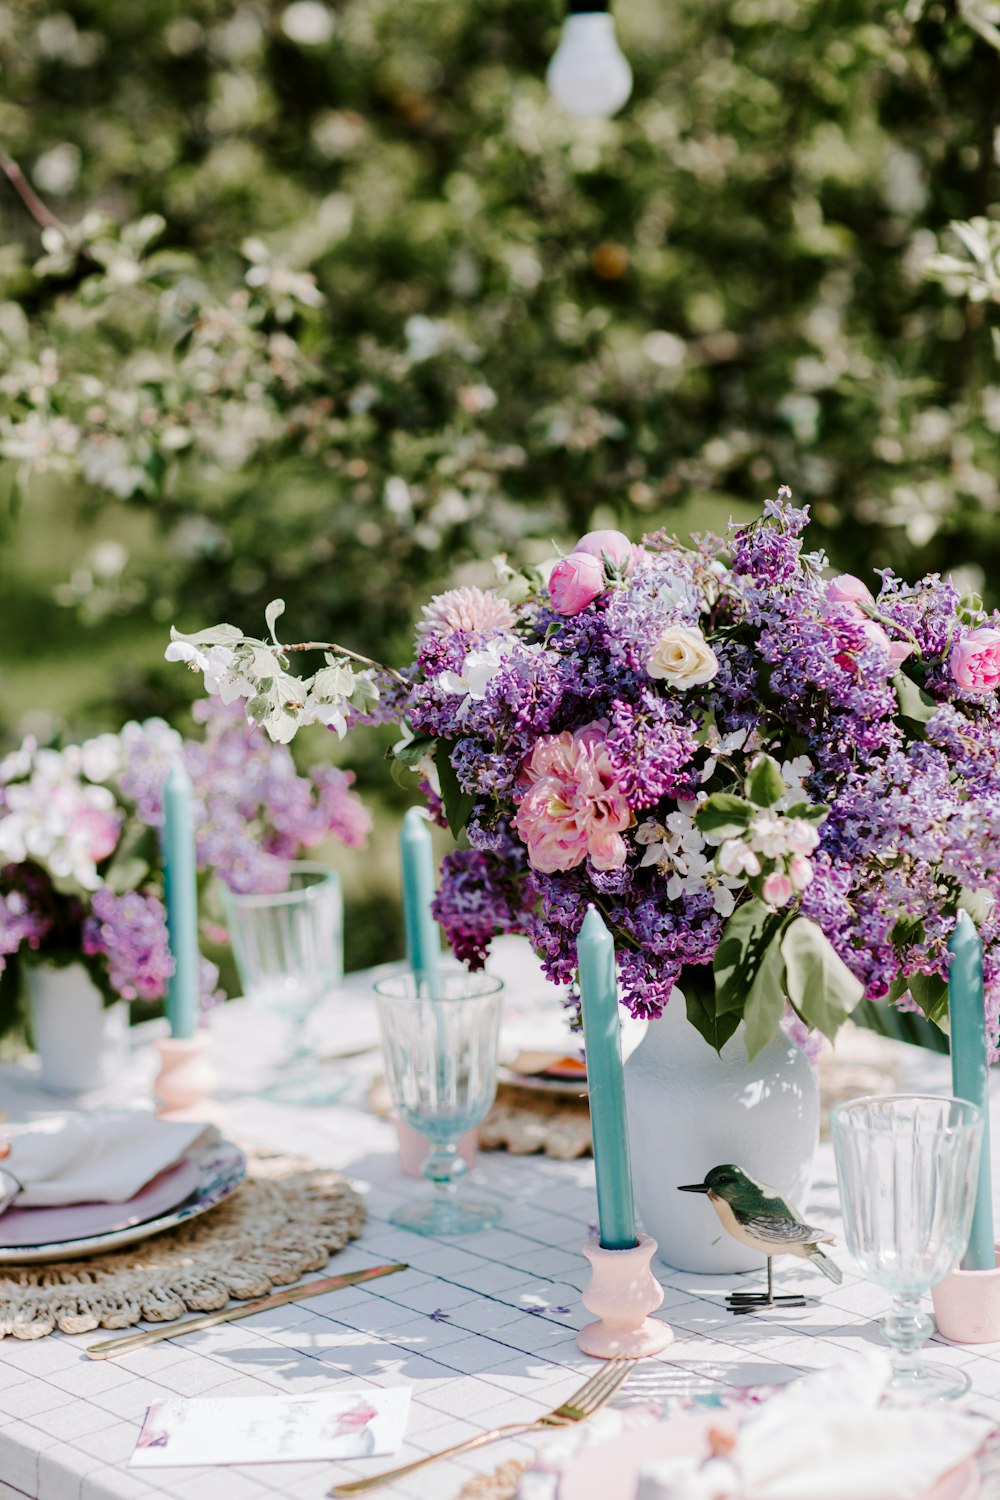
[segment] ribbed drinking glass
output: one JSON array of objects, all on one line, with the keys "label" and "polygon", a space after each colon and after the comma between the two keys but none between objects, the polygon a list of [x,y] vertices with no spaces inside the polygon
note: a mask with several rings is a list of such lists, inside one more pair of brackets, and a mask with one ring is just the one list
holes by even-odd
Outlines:
[{"label": "ribbed drinking glass", "polygon": [[449,1236],[469,1233],[496,1223],[500,1211],[493,1205],[458,1199],[457,1184],[468,1168],[457,1150],[458,1139],[484,1119],[495,1098],[497,1082],[497,1053],[502,1006],[502,981],[488,975],[442,970],[433,998],[410,972],[387,977],[375,985],[387,1080],[394,1109],[403,1121],[428,1139],[432,1148],[422,1171],[436,1190],[431,1200],[397,1209],[390,1216],[394,1224],[423,1234]]},{"label": "ribbed drinking glass", "polygon": [[281,1016],[288,1028],[288,1053],[282,1065],[282,1081],[266,1091],[270,1096],[304,1104],[324,1104],[341,1095],[347,1079],[315,1064],[307,1039],[307,1024],[311,1011],[343,978],[343,903],[338,873],[320,864],[302,861],[291,864],[287,890],[273,894],[236,894],[222,887],[222,899],[244,998]]},{"label": "ribbed drinking glass", "polygon": [[961,1370],[925,1364],[921,1349],[933,1329],[933,1320],[921,1309],[921,1298],[956,1267],[965,1251],[971,1228],[983,1126],[981,1112],[969,1102],[945,1096],[897,1095],[859,1098],[838,1105],[830,1114],[847,1248],[863,1273],[892,1295],[893,1303],[881,1326],[892,1349],[891,1396],[896,1402],[909,1403],[955,1397],[969,1388],[969,1378]]}]

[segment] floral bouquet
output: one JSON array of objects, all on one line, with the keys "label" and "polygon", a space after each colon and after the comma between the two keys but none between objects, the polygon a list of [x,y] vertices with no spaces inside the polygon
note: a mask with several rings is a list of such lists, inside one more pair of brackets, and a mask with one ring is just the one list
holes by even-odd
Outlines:
[{"label": "floral bouquet", "polygon": [[[983,941],[990,1033],[995,1045],[1000,994],[1000,621],[936,574],[911,585],[883,570],[875,588],[850,575],[830,578],[824,556],[803,550],[807,516],[783,490],[754,525],[681,544],[660,532],[636,546],[617,531],[592,532],[547,572],[506,573],[498,590],[453,589],[424,608],[413,666],[385,682],[380,713],[406,722],[399,756],[422,773],[430,807],[468,844],[445,857],[436,912],[458,957],[477,967],[496,933],[526,934],[555,982],[573,984],[576,940],[588,904],[596,905],[615,936],[621,997],[633,1015],[657,1016],[680,987],[689,1019],[716,1048],[743,1022],[751,1056],[767,1044],[788,1016],[831,1037],[862,997],[884,998],[938,1020],[946,1013],[949,938],[959,905],[973,912]],[[334,646],[313,680],[289,675],[290,652],[273,635],[280,602],[269,611],[271,642],[249,640],[229,626],[176,640],[167,653],[204,669],[208,685],[284,736],[301,720],[318,717],[338,727],[369,714],[378,673],[360,671]]]},{"label": "floral bouquet", "polygon": [[[203,738],[187,740],[161,720],[125,724],[124,730],[61,749],[41,747],[30,739],[0,763],[0,983],[8,1015],[18,994],[18,962],[83,963],[108,1001],[163,999],[173,968],[166,927],[158,833],[163,817],[163,789],[170,766],[180,756],[193,780],[198,870],[221,879],[237,892],[283,890],[289,862],[331,835],[352,848],[365,842],[371,819],[351,786],[352,774],[327,766],[299,776],[289,751],[251,728],[242,714],[214,701],[196,703],[193,714],[204,729]],[[202,999],[207,1005],[217,997],[218,969],[202,959]]]}]

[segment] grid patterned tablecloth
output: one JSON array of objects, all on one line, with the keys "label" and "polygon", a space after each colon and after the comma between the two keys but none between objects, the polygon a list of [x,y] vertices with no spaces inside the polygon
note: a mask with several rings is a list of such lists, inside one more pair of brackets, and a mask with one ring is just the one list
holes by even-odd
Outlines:
[{"label": "grid patterned tablecloth", "polygon": [[[397,1169],[392,1128],[366,1112],[363,1095],[377,1060],[371,1055],[351,1061],[355,1082],[342,1103],[326,1109],[299,1109],[258,1100],[253,1093],[255,1019],[246,1007],[233,1006],[220,1018],[216,1048],[231,1134],[250,1144],[303,1154],[343,1170],[366,1192],[369,1217],[363,1238],[334,1258],[331,1272],[404,1259],[411,1269],[367,1286],[327,1295],[106,1362],[88,1362],[82,1350],[99,1335],[0,1342],[0,1500],[299,1500],[321,1500],[333,1479],[373,1472],[395,1460],[144,1471],[126,1469],[144,1411],[152,1401],[173,1396],[293,1394],[348,1386],[412,1384],[413,1400],[406,1445],[395,1462],[436,1450],[494,1425],[538,1416],[574,1391],[595,1366],[577,1351],[573,1333],[588,1317],[579,1300],[588,1269],[579,1251],[595,1212],[592,1163],[481,1155],[473,1186],[503,1207],[502,1226],[462,1240],[432,1241],[397,1230],[387,1220],[393,1205],[427,1190]],[[886,1309],[886,1295],[853,1274],[840,1247],[846,1278],[838,1289],[809,1275],[820,1301],[806,1308],[735,1320],[721,1303],[734,1278],[702,1278],[659,1268],[666,1295],[662,1312],[677,1336],[663,1356],[636,1368],[626,1392],[631,1399],[695,1394],[715,1387],[771,1384],[830,1363],[881,1338],[872,1319]],[[504,1458],[532,1456],[533,1440],[515,1440],[436,1466],[383,1492],[400,1500],[455,1496],[472,1474],[492,1471]],[[970,1368],[976,1408],[1000,1419],[1000,1346],[954,1347],[937,1341],[934,1358]],[[809,1219],[836,1228],[837,1208],[832,1152],[822,1146]],[[15,1118],[41,1103],[30,1074],[0,1069],[0,1104]],[[907,1086],[947,1086],[941,1061],[915,1052],[908,1063]],[[810,1273],[786,1260],[780,1279],[790,1285]],[[150,1059],[139,1057],[137,1078],[148,1077]]]}]

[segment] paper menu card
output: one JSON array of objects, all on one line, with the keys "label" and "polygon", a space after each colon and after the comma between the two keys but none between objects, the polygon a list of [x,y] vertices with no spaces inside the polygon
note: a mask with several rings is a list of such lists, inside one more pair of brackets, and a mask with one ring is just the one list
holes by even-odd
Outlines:
[{"label": "paper menu card", "polygon": [[150,1405],[129,1464],[135,1468],[333,1460],[392,1454],[402,1444],[408,1413],[411,1387],[376,1389],[368,1387],[298,1396],[175,1398]]}]

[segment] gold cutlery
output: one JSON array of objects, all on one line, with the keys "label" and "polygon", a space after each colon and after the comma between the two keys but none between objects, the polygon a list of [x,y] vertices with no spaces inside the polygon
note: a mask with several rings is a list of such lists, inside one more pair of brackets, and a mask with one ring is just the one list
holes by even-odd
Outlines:
[{"label": "gold cutlery", "polygon": [[162,1340],[177,1338],[187,1333],[207,1329],[223,1323],[248,1317],[258,1312],[282,1306],[296,1301],[365,1282],[408,1269],[405,1263],[393,1263],[300,1283],[272,1294],[185,1321],[166,1324],[162,1327],[117,1339],[107,1340],[88,1347],[86,1353],[91,1359],[100,1360],[130,1352]]},{"label": "gold cutlery", "polygon": [[467,1452],[514,1433],[541,1431],[547,1428],[574,1425],[594,1415],[624,1383],[637,1360],[609,1360],[569,1399],[542,1417],[525,1422],[508,1424],[480,1434],[439,1452],[376,1475],[335,1485],[328,1493],[335,1500],[367,1493],[439,1461]]}]

